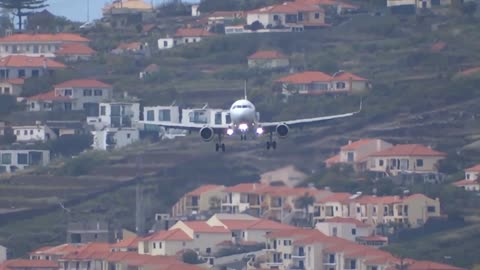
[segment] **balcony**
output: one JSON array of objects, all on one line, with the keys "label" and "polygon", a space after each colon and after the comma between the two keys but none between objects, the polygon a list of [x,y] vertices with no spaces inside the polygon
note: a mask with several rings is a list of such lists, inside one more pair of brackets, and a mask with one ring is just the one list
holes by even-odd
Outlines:
[{"label": "balcony", "polygon": [[281,261],[268,262],[265,264],[269,267],[277,267],[283,265],[283,260],[279,260]]},{"label": "balcony", "polygon": [[289,265],[288,269],[291,270],[303,270],[306,268],[302,265]]}]

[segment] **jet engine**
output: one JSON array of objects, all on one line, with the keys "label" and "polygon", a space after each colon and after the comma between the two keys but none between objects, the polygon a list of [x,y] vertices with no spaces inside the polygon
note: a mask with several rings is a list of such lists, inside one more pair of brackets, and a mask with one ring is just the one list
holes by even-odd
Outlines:
[{"label": "jet engine", "polygon": [[199,132],[202,139],[207,142],[212,140],[214,137],[214,130],[212,128],[208,127],[203,127]]},{"label": "jet engine", "polygon": [[289,131],[289,127],[285,124],[278,124],[276,128],[276,132],[279,138],[283,138],[287,137]]}]

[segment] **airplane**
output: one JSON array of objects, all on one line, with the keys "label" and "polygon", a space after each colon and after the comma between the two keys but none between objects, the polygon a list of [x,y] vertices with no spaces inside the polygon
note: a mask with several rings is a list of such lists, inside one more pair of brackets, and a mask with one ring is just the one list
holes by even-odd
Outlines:
[{"label": "airplane", "polygon": [[204,141],[209,142],[217,136],[215,150],[225,152],[225,144],[221,141],[225,135],[232,136],[236,134],[240,135],[242,141],[247,140],[247,135],[252,134],[259,137],[265,134],[269,134],[269,141],[266,142],[266,149],[276,149],[277,143],[273,138],[274,132],[279,139],[286,138],[291,128],[301,127],[340,118],[350,117],[361,112],[362,108],[362,101],[360,101],[360,107],[358,111],[341,114],[285,121],[273,122],[259,122],[254,104],[248,100],[245,86],[245,91],[244,98],[236,101],[232,104],[229,110],[230,114],[231,123],[226,124],[214,125],[190,123],[189,124],[179,123],[168,123],[159,125],[167,129],[171,128],[189,131],[189,132],[196,131]]}]

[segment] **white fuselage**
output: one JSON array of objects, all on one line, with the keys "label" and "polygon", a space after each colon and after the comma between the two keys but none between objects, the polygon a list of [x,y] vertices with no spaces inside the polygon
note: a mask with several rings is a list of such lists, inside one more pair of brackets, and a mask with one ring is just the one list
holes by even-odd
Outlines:
[{"label": "white fuselage", "polygon": [[237,101],[233,103],[230,109],[231,126],[230,128],[232,133],[241,133],[256,132],[258,127],[257,126],[257,120],[258,122],[255,106],[249,101],[245,99]]}]

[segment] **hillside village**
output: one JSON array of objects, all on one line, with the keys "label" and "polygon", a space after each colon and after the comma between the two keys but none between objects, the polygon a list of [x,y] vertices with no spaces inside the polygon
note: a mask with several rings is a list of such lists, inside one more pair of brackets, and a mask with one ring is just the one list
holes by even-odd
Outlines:
[{"label": "hillside village", "polygon": [[[478,84],[479,69],[476,1],[352,1],[320,0],[273,1],[234,1],[230,4],[211,0],[190,4],[175,1],[156,6],[142,0],[119,0],[105,5],[102,19],[82,23],[72,22],[44,10],[29,14],[23,30],[12,23],[0,29],[0,216],[0,270],[135,269],[141,270],[180,269],[386,270],[391,269],[436,270],[476,269],[480,263],[476,257],[480,179]],[[358,101],[365,99],[364,111],[354,119],[295,132],[273,152],[266,153],[262,138],[229,145],[225,153],[218,153],[197,134],[160,127],[169,123],[215,125],[231,123],[228,107],[242,95],[245,84],[249,97],[258,104],[261,121],[279,120],[347,112],[357,109]],[[453,247],[464,240],[464,248]]]}]

